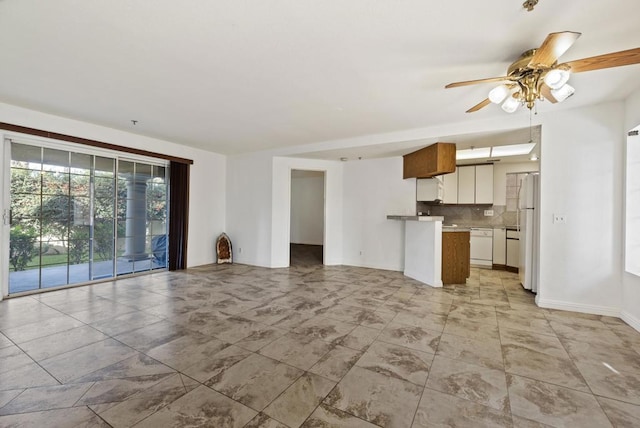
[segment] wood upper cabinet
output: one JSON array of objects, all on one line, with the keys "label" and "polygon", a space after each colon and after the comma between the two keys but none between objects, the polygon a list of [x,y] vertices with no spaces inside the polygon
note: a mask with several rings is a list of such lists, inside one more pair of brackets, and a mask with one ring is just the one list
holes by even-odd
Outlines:
[{"label": "wood upper cabinet", "polygon": [[437,143],[403,156],[403,178],[428,178],[453,172],[456,170],[456,147],[454,143]]}]

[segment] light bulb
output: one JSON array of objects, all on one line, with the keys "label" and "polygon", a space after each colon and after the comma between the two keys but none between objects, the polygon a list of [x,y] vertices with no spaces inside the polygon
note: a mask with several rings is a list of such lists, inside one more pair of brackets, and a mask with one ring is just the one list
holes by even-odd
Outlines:
[{"label": "light bulb", "polygon": [[555,99],[559,102],[563,101],[569,97],[574,94],[575,90],[573,87],[567,84],[564,84],[563,86],[558,89],[553,89],[552,88],[551,93]]},{"label": "light bulb", "polygon": [[500,85],[491,90],[488,95],[489,100],[493,103],[498,104],[502,103],[510,94],[509,88],[505,85]]},{"label": "light bulb", "polygon": [[570,75],[570,71],[563,69],[553,69],[548,71],[544,78],[544,83],[552,89],[558,89],[562,87],[569,79]]},{"label": "light bulb", "polygon": [[501,107],[504,111],[508,113],[512,113],[516,111],[518,108],[520,104],[520,102],[512,96],[509,96],[504,102]]}]

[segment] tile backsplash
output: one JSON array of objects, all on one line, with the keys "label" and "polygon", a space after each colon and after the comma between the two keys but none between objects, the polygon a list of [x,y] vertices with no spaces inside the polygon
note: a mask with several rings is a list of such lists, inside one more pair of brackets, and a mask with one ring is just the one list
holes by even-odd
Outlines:
[{"label": "tile backsplash", "polygon": [[[445,216],[444,224],[454,224],[470,226],[486,226],[490,227],[497,226],[512,226],[516,225],[517,219],[517,215],[515,211],[506,211],[506,206],[502,205],[496,205],[490,206],[484,205],[480,206],[466,205],[431,205],[421,202],[417,202],[417,212],[429,213],[433,216]],[[493,210],[493,216],[484,216],[484,210]]]}]

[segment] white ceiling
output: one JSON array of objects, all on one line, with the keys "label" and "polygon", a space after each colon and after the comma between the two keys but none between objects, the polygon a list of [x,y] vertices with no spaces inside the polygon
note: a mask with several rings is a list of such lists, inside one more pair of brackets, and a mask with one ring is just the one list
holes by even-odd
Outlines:
[{"label": "white ceiling", "polygon": [[[74,0],[0,0],[0,102],[8,103],[227,154],[273,149],[484,119],[512,118],[493,105],[471,115],[464,111],[484,98],[492,84],[444,90],[445,83],[503,75],[508,65],[525,50],[539,46],[549,32],[569,30],[584,34],[562,58],[562,62],[640,46],[640,0],[586,2],[582,0],[541,0],[533,12],[524,11],[521,0],[468,1],[380,0],[276,0],[270,1],[222,0],[120,0],[98,1]],[[577,93],[561,105],[540,104],[539,111],[567,109],[626,97],[629,93],[640,88],[640,65],[576,74],[570,79]],[[417,142],[388,141],[387,151],[406,149]]]}]

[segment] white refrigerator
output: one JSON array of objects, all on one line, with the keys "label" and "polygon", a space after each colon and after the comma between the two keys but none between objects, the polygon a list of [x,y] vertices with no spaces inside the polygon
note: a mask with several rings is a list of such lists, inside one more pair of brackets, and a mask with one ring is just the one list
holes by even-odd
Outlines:
[{"label": "white refrigerator", "polygon": [[538,288],[539,238],[539,173],[530,173],[523,178],[520,187],[518,202],[519,206],[519,223],[520,235],[519,239],[520,247],[519,279],[524,288],[537,294]]}]

